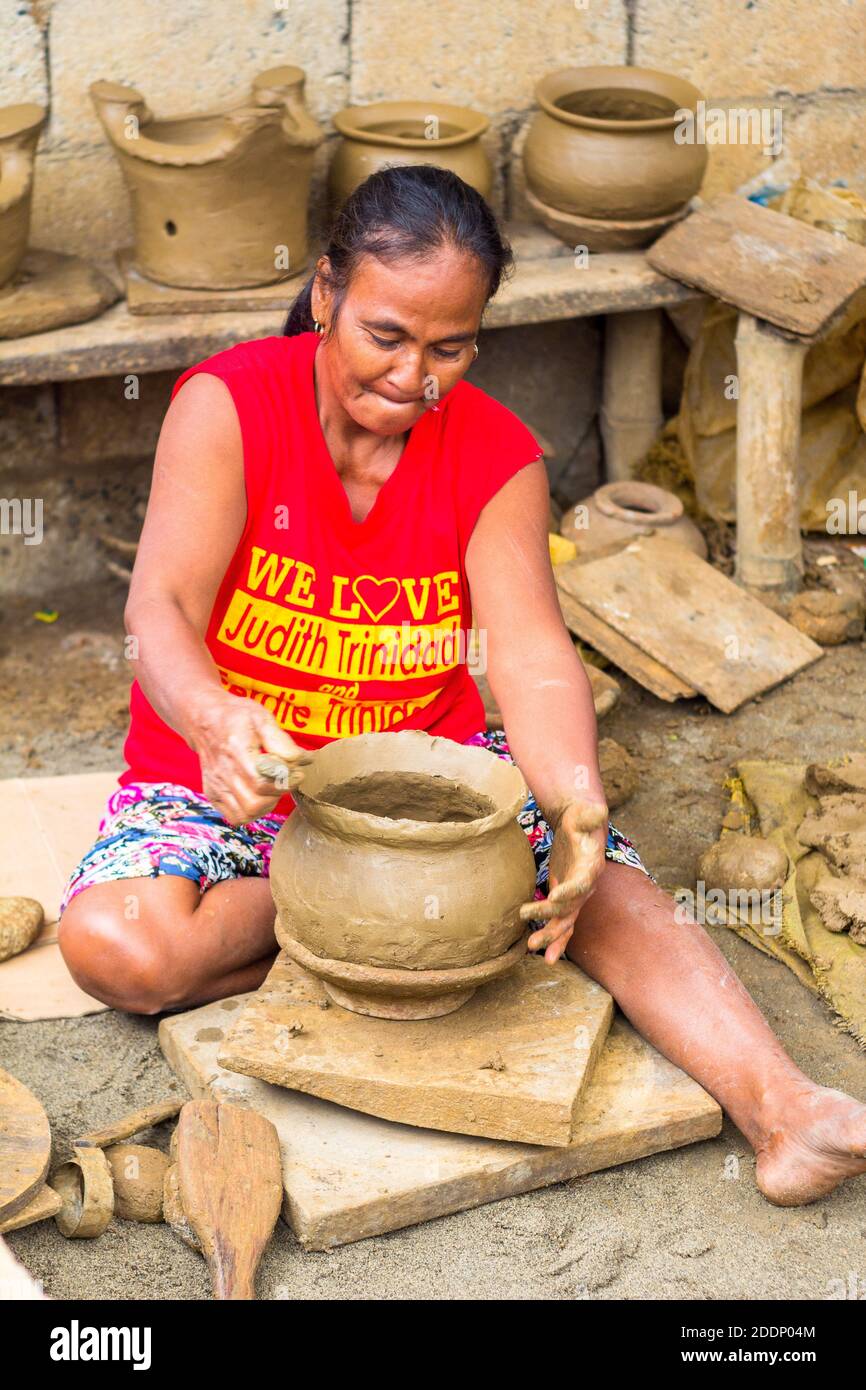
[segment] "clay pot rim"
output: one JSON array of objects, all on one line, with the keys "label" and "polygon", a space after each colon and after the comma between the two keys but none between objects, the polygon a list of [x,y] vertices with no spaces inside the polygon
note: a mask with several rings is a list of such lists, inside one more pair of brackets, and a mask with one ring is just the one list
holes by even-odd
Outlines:
[{"label": "clay pot rim", "polygon": [[47,112],[45,107],[37,103],[28,102],[13,104],[0,108],[0,140],[5,140],[16,136],[31,135],[44,124]]},{"label": "clay pot rim", "polygon": [[283,950],[302,967],[318,977],[342,985],[362,987],[366,992],[408,996],[419,994],[445,993],[464,987],[476,986],[507,973],[526,953],[529,933],[522,930],[516,941],[505,951],[495,957],[467,966],[413,969],[407,966],[383,967],[319,956],[301,943],[285,926],[278,914],[275,923],[275,934]]},{"label": "clay pot rim", "polygon": [[[528,791],[523,777],[516,765],[508,763],[485,748],[462,744],[417,730],[404,730],[395,732],[361,735],[366,741],[385,740],[388,756],[382,770],[417,772],[437,776],[436,760],[441,744],[443,756],[438,775],[460,779],[460,771],[452,765],[456,756],[464,766],[466,784],[473,790],[498,802],[490,814],[468,821],[423,821],[393,818],[337,806],[321,799],[310,789],[310,785],[321,787],[329,785],[328,763],[347,741],[338,739],[320,749],[304,783],[292,793],[298,809],[313,823],[342,837],[404,847],[410,844],[453,844],[482,837],[513,822],[526,802]],[[496,767],[495,780],[505,784],[501,793],[469,776],[473,762],[479,769]],[[402,749],[409,754],[424,746],[426,767],[410,757],[397,758]]]},{"label": "clay pot rim", "polygon": [[[679,498],[654,484],[622,478],[603,485],[596,490],[594,499],[599,510],[608,517],[650,527],[672,525],[684,515],[684,506]],[[641,497],[649,504],[655,503],[654,509],[642,508],[633,505]]]},{"label": "clay pot rim", "polygon": [[677,101],[677,110],[694,110],[703,94],[687,80],[656,69],[613,65],[605,66],[600,65],[564,69],[548,74],[537,83],[535,91],[536,100],[547,115],[563,124],[602,131],[637,134],[674,128],[678,121],[677,114],[640,120],[622,120],[585,116],[563,110],[555,103],[565,95],[604,89],[616,83],[636,91],[644,90]]},{"label": "clay pot rim", "polygon": [[[468,143],[478,138],[488,130],[490,122],[488,117],[470,108],[445,103],[433,99],[429,101],[385,101],[344,107],[332,116],[332,123],[342,136],[362,143],[398,149],[436,149],[453,147]],[[416,137],[406,137],[368,129],[370,121],[395,116],[398,110],[410,118],[421,119],[430,114],[462,124],[465,128],[456,134],[442,137],[434,141]]]}]

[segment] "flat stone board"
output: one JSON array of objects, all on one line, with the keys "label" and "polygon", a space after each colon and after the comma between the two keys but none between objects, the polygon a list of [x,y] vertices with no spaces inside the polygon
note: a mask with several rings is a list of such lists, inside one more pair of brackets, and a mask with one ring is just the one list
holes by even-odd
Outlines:
[{"label": "flat stone board", "polygon": [[541,1147],[474,1138],[395,1124],[223,1069],[217,1061],[217,1053],[233,1018],[250,996],[238,996],[163,1019],[159,1031],[161,1047],[170,1065],[192,1094],[248,1105],[271,1119],[280,1137],[285,1195],[282,1214],[304,1249],[325,1250],[713,1137],[721,1130],[722,1114],[718,1104],[694,1081],[659,1054],[619,1016],[614,1021],[583,1103],[572,1143],[566,1148]]},{"label": "flat stone board", "polygon": [[219,1052],[222,1066],[290,1089],[302,1091],[384,1119],[482,1137],[564,1146],[570,1142],[575,1114],[614,1016],[611,996],[570,962],[551,967],[538,957],[526,956],[506,977],[483,986],[462,1007],[448,1015],[426,1020],[376,1019],[329,1003],[322,984],[281,953],[261,989],[251,997]]}]

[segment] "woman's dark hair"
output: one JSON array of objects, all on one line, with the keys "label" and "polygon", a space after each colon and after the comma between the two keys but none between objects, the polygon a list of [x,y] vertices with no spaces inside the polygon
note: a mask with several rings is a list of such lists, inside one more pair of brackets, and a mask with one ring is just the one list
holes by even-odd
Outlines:
[{"label": "woman's dark hair", "polygon": [[[326,277],[334,295],[334,319],[359,260],[366,254],[387,262],[403,258],[419,257],[444,246],[452,246],[476,257],[487,280],[487,300],[494,295],[513,264],[512,253],[486,200],[473,188],[450,170],[426,164],[383,168],[368,177],[349,195],[335,219],[325,251],[331,269]],[[291,306],[283,331],[286,337],[314,330],[311,302],[315,274],[311,276]]]}]

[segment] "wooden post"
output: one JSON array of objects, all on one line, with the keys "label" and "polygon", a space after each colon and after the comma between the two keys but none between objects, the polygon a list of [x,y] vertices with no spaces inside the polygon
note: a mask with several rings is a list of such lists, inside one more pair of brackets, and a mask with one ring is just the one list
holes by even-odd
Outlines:
[{"label": "wooden post", "polygon": [[606,478],[610,481],[632,478],[635,464],[640,461],[657,438],[663,423],[661,402],[662,352],[662,313],[659,308],[608,314],[605,321],[604,365],[600,426],[604,445]]},{"label": "wooden post", "polygon": [[786,593],[799,589],[803,570],[800,514],[799,450],[803,363],[808,345],[805,341],[785,338],[764,321],[741,310],[736,335],[738,394],[736,453],[737,581],[748,588]]}]

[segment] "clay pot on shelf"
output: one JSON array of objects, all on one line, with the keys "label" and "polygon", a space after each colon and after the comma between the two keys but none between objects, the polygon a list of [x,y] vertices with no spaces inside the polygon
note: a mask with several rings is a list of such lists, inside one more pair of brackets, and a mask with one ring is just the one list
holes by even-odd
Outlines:
[{"label": "clay pot on shelf", "polygon": [[304,107],[304,70],[284,65],[255,77],[250,100],[220,113],[156,120],[135,88],[99,81],[90,88],[96,111],[117,154],[131,198],[135,240],[134,263],[137,270],[157,282],[185,288],[237,289],[272,283],[299,272],[308,260],[307,207],[313,155],[325,134]]},{"label": "clay pot on shelf", "polygon": [[480,139],[490,125],[486,116],[469,109],[432,100],[388,102],[346,108],[334,114],[333,123],[341,135],[329,171],[329,195],[336,210],[354,188],[371,174],[388,165],[430,164],[450,169],[488,199],[492,186],[492,166]]},{"label": "clay pot on shelf", "polygon": [[33,103],[24,103],[0,108],[0,288],[11,280],[24,258],[29,238],[35,152],[46,117],[45,108]]},{"label": "clay pot on shelf", "polygon": [[707,161],[706,145],[676,142],[675,133],[686,111],[693,111],[701,95],[689,82],[670,74],[636,67],[603,66],[568,69],[548,75],[537,84],[536,95],[540,108],[532,122],[522,151],[529,199],[537,215],[556,235],[572,245],[585,244],[592,250],[612,250],[647,244],[683,214],[702,181]]},{"label": "clay pot on shelf", "polygon": [[427,1018],[455,1011],[484,983],[507,973],[526,954],[525,934],[518,907],[534,896],[535,860],[516,818],[528,794],[519,770],[484,749],[463,746],[416,730],[340,739],[317,751],[301,788],[293,793],[298,807],[281,829],[271,860],[271,884],[278,915],[276,930],[279,943],[294,960],[322,980],[333,1001],[353,1011],[388,1018]]},{"label": "clay pot on shelf", "polygon": [[560,533],[576,545],[578,562],[613,552],[637,536],[656,531],[691,550],[703,559],[707,559],[707,546],[701,531],[685,513],[682,502],[673,494],[655,485],[635,480],[623,480],[605,484],[566,512],[561,523]]}]

